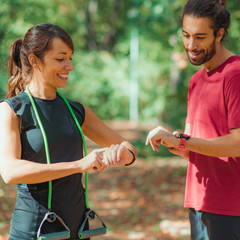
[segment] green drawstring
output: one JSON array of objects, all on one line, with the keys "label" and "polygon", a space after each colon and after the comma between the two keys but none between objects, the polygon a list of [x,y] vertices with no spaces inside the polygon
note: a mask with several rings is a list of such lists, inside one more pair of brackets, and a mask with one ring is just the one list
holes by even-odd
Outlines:
[{"label": "green drawstring", "polygon": [[[86,141],[81,127],[78,120],[77,120],[76,116],[73,111],[69,103],[65,97],[60,93],[57,91],[56,91],[59,96],[63,99],[67,106],[77,126],[81,135],[83,141],[84,153],[85,157],[87,154],[87,150]],[[85,172],[85,199],[86,207],[89,208],[88,197],[88,172]]]},{"label": "green drawstring", "polygon": [[[34,101],[32,96],[31,95],[29,91],[28,84],[26,87],[26,93],[27,93],[31,103],[33,107],[34,112],[36,116],[37,120],[38,123],[43,136],[45,148],[46,156],[47,160],[47,164],[51,164],[49,151],[47,138],[46,135],[44,128],[40,119],[40,117]],[[48,202],[48,210],[51,211],[51,207],[52,193],[52,182],[50,179],[49,184]]]},{"label": "green drawstring", "polygon": [[[38,111],[32,96],[31,96],[28,85],[26,87],[26,92],[28,96],[33,107],[34,112],[36,116],[37,120],[38,123],[43,136],[45,148],[46,156],[47,160],[47,164],[51,164],[49,150],[47,138],[44,128],[39,116]],[[83,141],[84,150],[84,154],[86,157],[87,153],[87,150],[85,138],[83,132],[79,123],[70,105],[67,100],[62,94],[57,91],[56,92],[63,100],[66,104],[77,126],[79,130]],[[85,199],[86,207],[89,208],[88,197],[88,172],[85,172]],[[52,182],[50,179],[49,184],[48,203],[48,210],[51,211],[52,191]]]}]

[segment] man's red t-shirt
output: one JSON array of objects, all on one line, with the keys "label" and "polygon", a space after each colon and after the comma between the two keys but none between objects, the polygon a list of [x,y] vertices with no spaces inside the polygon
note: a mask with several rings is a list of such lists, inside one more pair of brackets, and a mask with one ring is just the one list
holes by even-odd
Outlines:
[{"label": "man's red t-shirt", "polygon": [[[228,59],[217,68],[209,72],[202,69],[192,76],[189,83],[188,104],[188,112],[186,122],[190,124],[190,131],[192,137],[207,139],[215,138],[229,134],[229,130],[235,128],[240,128],[240,56],[235,55]],[[190,152],[186,183],[185,200],[185,207],[207,212],[226,215],[240,216],[240,157],[211,157],[192,152]]]}]

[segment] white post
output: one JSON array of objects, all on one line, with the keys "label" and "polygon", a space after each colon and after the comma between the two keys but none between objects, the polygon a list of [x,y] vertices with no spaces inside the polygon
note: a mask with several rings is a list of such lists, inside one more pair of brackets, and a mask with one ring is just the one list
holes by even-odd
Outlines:
[{"label": "white post", "polygon": [[139,36],[138,31],[137,29],[133,29],[132,31],[131,29],[130,46],[130,94],[129,109],[129,113],[130,121],[137,122],[138,120],[138,68],[139,48]]}]

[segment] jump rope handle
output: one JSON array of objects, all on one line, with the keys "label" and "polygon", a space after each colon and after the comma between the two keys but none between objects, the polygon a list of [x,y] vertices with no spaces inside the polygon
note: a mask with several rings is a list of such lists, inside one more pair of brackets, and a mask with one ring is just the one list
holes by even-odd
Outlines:
[{"label": "jump rope handle", "polygon": [[90,238],[92,237],[106,234],[106,229],[107,228],[104,227],[100,228],[89,230],[84,231],[79,234],[79,238],[82,239]]},{"label": "jump rope handle", "polygon": [[45,234],[41,235],[38,239],[37,237],[37,240],[59,240],[68,239],[70,237],[70,233],[67,231],[62,231],[64,232],[60,232]]},{"label": "jump rope handle", "polygon": [[[78,235],[80,239],[84,239],[92,237],[106,234],[107,230],[107,228],[103,221],[102,220],[96,212],[90,209],[88,209],[88,210],[85,214],[85,218],[83,223],[79,230]],[[102,224],[102,227],[89,230],[83,230],[88,219],[91,220],[95,219],[96,216]]]}]

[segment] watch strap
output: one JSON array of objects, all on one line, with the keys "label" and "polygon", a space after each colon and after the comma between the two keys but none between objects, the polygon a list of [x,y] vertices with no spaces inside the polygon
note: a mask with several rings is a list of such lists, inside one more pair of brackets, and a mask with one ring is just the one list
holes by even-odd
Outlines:
[{"label": "watch strap", "polygon": [[190,135],[184,134],[179,134],[178,138],[180,138],[179,150],[185,150],[186,148],[186,142],[189,138],[190,140]]},{"label": "watch strap", "polygon": [[186,140],[187,142],[186,138],[180,138],[179,150],[185,150],[186,146]]}]

